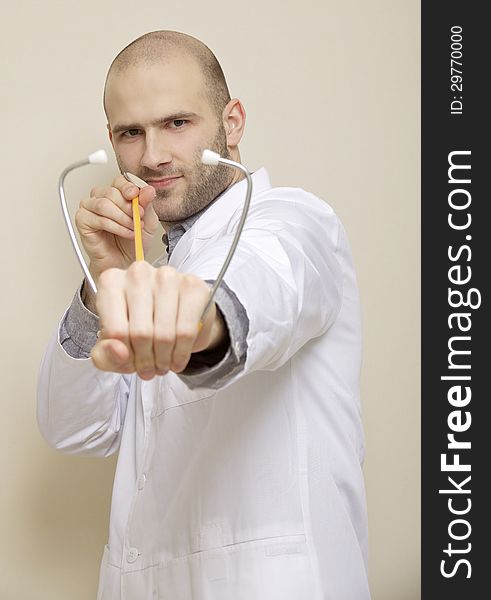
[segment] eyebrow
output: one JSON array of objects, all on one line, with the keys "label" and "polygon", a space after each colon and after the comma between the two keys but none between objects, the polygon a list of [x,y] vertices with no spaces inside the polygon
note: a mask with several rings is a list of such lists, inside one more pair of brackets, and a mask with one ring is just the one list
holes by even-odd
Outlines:
[{"label": "eyebrow", "polygon": [[[195,113],[191,112],[178,112],[168,116],[150,121],[148,125],[152,127],[161,126],[170,121],[184,119],[195,118],[199,116]],[[133,129],[143,129],[142,125],[137,123],[131,123],[129,124],[118,124],[111,128],[112,133],[116,134]]]}]

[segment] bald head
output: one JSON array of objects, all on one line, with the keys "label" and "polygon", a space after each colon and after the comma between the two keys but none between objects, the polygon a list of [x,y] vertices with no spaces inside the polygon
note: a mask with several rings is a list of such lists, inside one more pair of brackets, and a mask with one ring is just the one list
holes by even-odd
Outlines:
[{"label": "bald head", "polygon": [[185,58],[190,59],[196,63],[202,75],[206,94],[218,120],[220,120],[223,109],[230,100],[230,93],[221,67],[215,56],[207,46],[197,39],[189,35],[174,31],[163,30],[148,33],[136,39],[122,50],[113,61],[107,74],[104,92],[104,108],[107,116],[106,101],[106,91],[109,80],[114,76],[124,74],[124,71],[130,68],[150,66],[157,64],[166,64],[176,58]]}]

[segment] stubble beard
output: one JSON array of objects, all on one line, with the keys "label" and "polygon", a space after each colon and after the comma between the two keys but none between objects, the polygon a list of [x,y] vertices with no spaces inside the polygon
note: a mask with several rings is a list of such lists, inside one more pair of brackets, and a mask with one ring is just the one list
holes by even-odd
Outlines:
[{"label": "stubble beard", "polygon": [[[230,169],[222,165],[211,167],[202,163],[201,158],[202,153],[205,148],[210,148],[225,158],[230,158],[226,142],[226,138],[223,126],[221,126],[212,142],[197,150],[191,165],[175,169],[175,175],[183,175],[187,185],[183,192],[177,192],[172,189],[157,189],[153,205],[155,211],[160,221],[164,223],[180,222],[197,213],[207,206],[230,185],[233,175]],[[164,177],[172,176],[172,173],[165,173]]]}]

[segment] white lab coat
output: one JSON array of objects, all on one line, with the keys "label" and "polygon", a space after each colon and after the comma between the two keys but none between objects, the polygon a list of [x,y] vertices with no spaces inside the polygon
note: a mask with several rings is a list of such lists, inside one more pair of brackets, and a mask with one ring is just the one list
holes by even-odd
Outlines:
[{"label": "white lab coat", "polygon": [[[271,188],[265,169],[253,174],[254,192],[246,227],[225,279],[245,308],[250,322],[245,367],[217,390],[212,387],[191,389],[174,373],[145,382],[136,377],[99,372],[88,359],[73,359],[64,352],[55,333],[44,358],[39,377],[38,418],[42,434],[53,447],[68,452],[104,457],[119,450],[111,513],[109,543],[103,555],[98,598],[105,600],[365,600],[369,598],[366,569],[367,531],[362,463],[364,450],[359,398],[360,346],[360,312],[355,276],[344,230],[329,205],[310,194],[294,188]],[[246,182],[242,180],[217,200],[179,241],[168,264],[206,279],[215,279],[228,250],[242,209]]]}]

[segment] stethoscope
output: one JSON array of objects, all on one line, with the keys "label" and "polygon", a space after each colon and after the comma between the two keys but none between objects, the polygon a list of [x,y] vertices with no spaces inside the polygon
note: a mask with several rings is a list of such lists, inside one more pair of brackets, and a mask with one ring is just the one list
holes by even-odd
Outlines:
[{"label": "stethoscope", "polygon": [[[238,226],[229,251],[222,267],[210,291],[210,296],[201,316],[200,323],[203,323],[217,290],[221,283],[234,254],[241,235],[248,212],[252,191],[252,179],[248,170],[240,163],[222,157],[212,150],[207,149],[202,152],[201,160],[203,164],[213,166],[222,165],[240,170],[245,175],[247,182],[247,187],[244,206]],[[93,292],[97,294],[97,288],[83,255],[75,233],[67,206],[64,185],[65,179],[68,173],[77,168],[90,164],[100,164],[107,163],[108,159],[105,150],[98,150],[84,159],[71,164],[62,171],[59,180],[59,194],[64,218],[73,247],[84,274]]]}]

